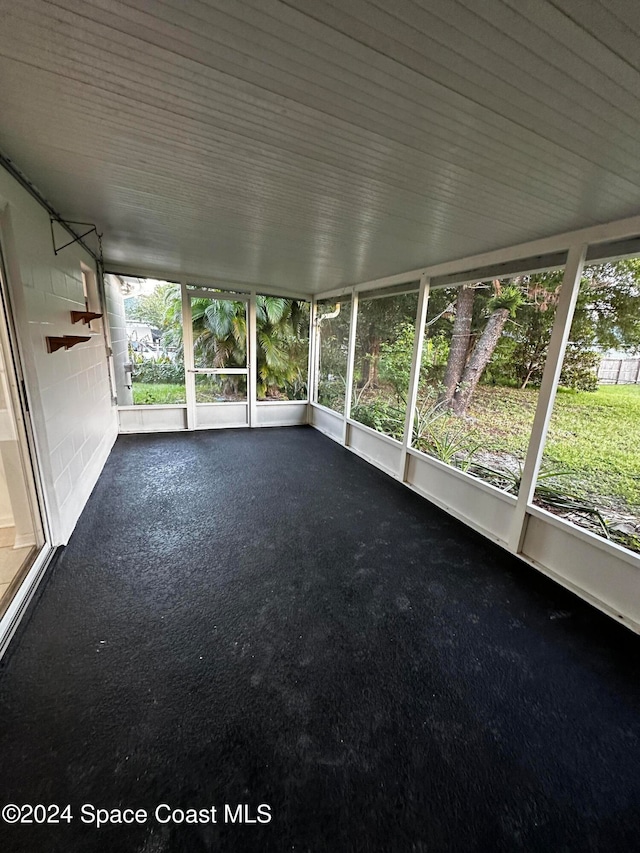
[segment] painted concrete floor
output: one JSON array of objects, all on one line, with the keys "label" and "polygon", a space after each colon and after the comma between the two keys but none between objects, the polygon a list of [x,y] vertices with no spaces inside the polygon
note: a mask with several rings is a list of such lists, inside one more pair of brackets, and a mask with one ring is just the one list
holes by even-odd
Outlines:
[{"label": "painted concrete floor", "polygon": [[[82,517],[6,657],[0,675],[1,802],[70,806],[70,824],[0,826],[1,851],[134,851],[140,853],[219,851],[382,851],[637,851],[640,812],[640,642],[625,630],[310,428],[120,437]],[[142,823],[106,825],[97,829],[92,808],[146,810]]]}]

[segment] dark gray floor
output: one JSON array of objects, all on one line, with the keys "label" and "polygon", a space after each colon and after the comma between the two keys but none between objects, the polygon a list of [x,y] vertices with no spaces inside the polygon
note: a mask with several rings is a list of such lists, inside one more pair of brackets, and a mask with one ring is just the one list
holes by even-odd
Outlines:
[{"label": "dark gray floor", "polygon": [[[120,437],[78,526],[3,663],[0,681],[1,801],[72,804],[74,820],[57,826],[0,826],[0,850],[12,851],[168,851],[382,851],[637,851],[640,847],[640,700],[638,639],[309,427],[177,435]],[[152,816],[141,826],[96,828],[79,821],[83,803],[109,808],[144,807]],[[219,807],[216,824],[159,825],[152,811],[160,803],[183,808]],[[272,823],[243,826],[224,823],[224,804],[270,805]]]}]

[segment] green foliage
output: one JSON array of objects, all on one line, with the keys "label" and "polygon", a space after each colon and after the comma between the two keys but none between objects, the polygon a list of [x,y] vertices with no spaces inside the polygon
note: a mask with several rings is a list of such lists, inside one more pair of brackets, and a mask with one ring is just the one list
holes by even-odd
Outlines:
[{"label": "green foliage", "polygon": [[514,317],[519,306],[523,303],[524,299],[522,291],[518,285],[514,283],[509,283],[491,296],[487,303],[487,313],[490,314],[496,311],[505,309],[509,312],[510,316]]},{"label": "green foliage", "polygon": [[[639,536],[612,518],[637,519],[640,514],[640,445],[637,440],[640,417],[640,386],[601,386],[594,392],[558,390],[545,450],[543,472],[538,481],[536,499],[545,506],[633,550],[640,550]],[[485,386],[478,388],[466,419],[438,416],[437,389],[431,389],[423,402],[422,425],[414,430],[414,446],[458,467],[467,467],[469,472],[506,491],[517,492],[520,484],[521,468],[528,444],[537,400],[537,390]]]},{"label": "green foliage", "polygon": [[245,303],[224,299],[191,298],[191,306],[195,363],[197,367],[222,368],[238,368],[246,364],[246,312]]},{"label": "green foliage", "polygon": [[521,362],[520,353],[518,353],[518,342],[510,333],[501,335],[490,361],[485,370],[483,377],[483,385],[501,385],[509,387],[520,387],[522,383],[522,375],[523,371],[519,369]]},{"label": "green foliage", "polygon": [[637,439],[640,420],[640,386],[600,386],[595,393],[560,389],[556,398],[544,457],[552,464],[572,472],[574,491],[580,495],[594,495],[621,499],[630,507],[640,508],[640,443]]},{"label": "green foliage", "polygon": [[[380,346],[379,365],[379,378],[390,385],[394,390],[398,402],[406,402],[406,395],[409,384],[415,332],[415,323],[402,322],[398,328],[397,335],[393,340],[382,342]],[[442,333],[424,340],[421,364],[421,375],[427,375],[433,382],[438,380],[445,367],[450,345]]]},{"label": "green foliage", "polygon": [[406,407],[406,397],[408,389],[415,331],[415,315],[417,307],[417,295],[412,293],[378,298],[365,298],[359,303],[356,342],[356,361],[354,367],[354,403],[351,414],[354,419],[376,430],[399,440],[403,438]]},{"label": "green foliage", "polygon": [[142,359],[138,357],[133,360],[132,379],[134,383],[179,384],[184,386],[185,379],[184,364],[173,362],[167,358],[162,358],[150,360]]},{"label": "green foliage", "polygon": [[502,287],[500,293],[492,297],[486,290],[479,290],[475,301],[487,302],[487,312],[491,306],[509,308],[512,317],[505,327],[483,376],[484,383],[523,387],[529,384],[538,385],[541,379],[553,322],[559,288],[562,280],[561,273],[556,272],[518,278]]},{"label": "green foliage", "polygon": [[[559,511],[564,515],[577,516],[589,522],[595,521],[601,534],[608,539],[612,538],[605,517],[593,502],[572,493],[571,488],[563,479],[571,475],[570,471],[542,468],[538,473],[535,493],[536,501],[549,509]],[[504,467],[497,467],[472,463],[468,471],[473,474],[503,490],[517,495],[520,489],[523,471],[521,463],[516,470]]]},{"label": "green foliage", "polygon": [[609,530],[609,526],[602,512],[590,501],[569,492],[565,492],[562,486],[549,484],[539,481],[536,486],[536,501],[552,510],[558,510],[564,515],[576,516],[585,520],[597,522],[601,534],[608,539],[612,538]]},{"label": "green foliage", "polygon": [[427,378],[434,383],[438,383],[442,380],[449,354],[450,347],[449,340],[442,332],[425,338],[423,342],[423,349],[421,363],[421,375]]},{"label": "green foliage", "polygon": [[[256,301],[258,398],[305,399],[307,386],[309,307],[307,302],[292,299],[258,295]],[[212,298],[191,298],[195,364],[202,367],[235,368],[246,365],[247,335],[245,303],[226,299],[216,299]],[[171,305],[167,313],[171,320],[172,341],[182,347],[181,304],[179,289],[173,293]]]},{"label": "green foliage", "polygon": [[[560,382],[567,387],[582,390],[595,390],[597,386],[597,373],[598,359],[595,350],[615,349],[633,351],[640,346],[640,260],[634,259],[585,268],[570,333],[570,340]],[[526,281],[527,299],[517,308],[515,322],[509,328],[509,334],[515,342],[512,352],[512,366],[506,365],[506,380],[535,385],[540,384],[562,278],[562,271],[532,275]]]},{"label": "green foliage", "polygon": [[392,386],[398,402],[405,401],[410,378],[410,372],[415,332],[415,325],[404,321],[398,327],[396,337],[390,341],[384,341],[380,344],[379,359],[379,378]]},{"label": "green foliage", "polygon": [[598,387],[598,381],[597,372],[601,357],[598,353],[583,349],[572,343],[567,346],[560,377],[560,384],[566,388],[583,391],[595,392]]},{"label": "green foliage", "polygon": [[353,419],[379,432],[401,441],[404,433],[405,409],[396,406],[381,399],[377,399],[370,402],[353,406],[350,414]]},{"label": "green foliage", "polygon": [[[384,345],[393,345],[401,334],[410,334],[409,355],[410,360],[413,337],[413,331],[407,332],[408,328],[414,329],[417,306],[417,292],[408,294],[392,295],[380,297],[363,297],[359,302],[356,335],[356,351],[354,369],[354,379],[359,388],[368,385],[375,389],[381,377],[379,373],[381,349]],[[407,380],[402,393],[406,394]]]},{"label": "green foliage", "polygon": [[357,342],[364,353],[369,352],[369,343],[377,341],[385,341],[390,342],[396,339],[399,332],[407,324],[414,327],[417,305],[417,293],[409,293],[395,296],[391,295],[378,298],[362,297],[359,302],[358,311]]},{"label": "green foliage", "polygon": [[[318,402],[339,413],[344,412],[351,304],[350,299],[338,302],[319,302],[317,307],[318,317],[319,349],[318,358]],[[337,312],[336,317],[327,317]]]},{"label": "green foliage", "polygon": [[479,450],[480,445],[472,441],[462,421],[447,415],[444,423],[436,421],[430,425],[417,445],[419,449],[433,456],[444,463],[452,465],[462,470],[468,470],[474,455]]},{"label": "green foliage", "polygon": [[[560,389],[557,394],[545,449],[545,465],[549,468],[566,472],[564,490],[582,499],[588,499],[598,506],[619,505],[627,507],[629,512],[636,512],[640,506],[640,444],[635,439],[640,421],[640,386],[600,386],[596,392],[578,392]],[[473,420],[468,422],[468,429],[482,444],[483,449],[494,454],[506,454],[523,460],[528,442],[538,393],[532,389],[482,388],[471,409]]]},{"label": "green foliage", "polygon": [[[303,301],[258,295],[256,305],[258,350],[257,354],[258,398],[306,399],[307,378],[309,304]],[[246,364],[246,318],[245,303],[222,299],[192,298],[191,302],[196,366],[205,367],[239,367]],[[147,323],[161,332],[161,349],[176,351],[182,361],[182,310],[180,286],[163,282],[150,295],[130,298],[125,301],[127,318]],[[137,382],[184,382],[184,368],[170,365],[166,359],[155,362],[135,363],[133,377]]]},{"label": "green foliage", "polygon": [[307,393],[308,343],[310,310],[308,303],[295,300],[281,298],[257,296],[258,374],[258,399],[282,397],[289,399],[305,399]]},{"label": "green foliage", "polygon": [[176,294],[180,293],[179,285],[163,282],[156,286],[153,292],[147,295],[125,297],[125,313],[127,321],[135,321],[145,323],[151,327],[161,331],[169,327],[173,322],[172,302]]},{"label": "green foliage", "polygon": [[[622,502],[630,507],[640,507],[640,443],[635,439],[640,421],[640,386],[600,386],[595,393],[559,389],[555,402],[545,449],[545,464],[548,468],[570,472],[572,492],[583,497],[596,495],[609,496],[613,502]],[[538,395],[537,390],[485,386],[478,388],[469,411],[470,418],[464,421],[472,442],[481,443],[483,451],[497,456],[502,455],[523,460],[528,446]]]},{"label": "green foliage", "polygon": [[196,378],[196,402],[203,403],[246,401],[247,397],[247,388],[246,377],[242,375],[206,374],[199,374]]},{"label": "green foliage", "polygon": [[326,379],[320,378],[318,384],[318,402],[336,412],[343,413],[344,409],[346,384],[344,376],[332,374],[333,379]]},{"label": "green foliage", "polygon": [[[476,286],[470,345],[478,338],[491,311],[500,306],[510,310],[512,318],[507,324],[481,380],[486,383],[521,387],[540,385],[562,280],[563,271],[559,270],[501,281],[492,285],[486,283]],[[597,386],[597,351],[612,349],[631,351],[640,348],[640,260],[634,259],[585,268],[570,334],[570,342],[560,383],[575,389],[594,390]],[[432,292],[428,315],[435,317],[444,310],[443,316],[428,330],[429,336],[444,333],[449,339],[454,315],[446,310],[448,301],[454,303],[458,295],[454,288]]]},{"label": "green foliage", "polygon": [[[402,441],[404,430],[404,424],[415,333],[415,321],[410,323],[405,320],[396,325],[394,337],[380,343],[378,358],[378,389],[365,388],[356,395],[355,404],[352,409],[352,417],[360,422]],[[445,368],[449,345],[444,336],[440,334],[426,341],[422,353],[421,369],[435,381]],[[428,413],[423,399],[423,404],[416,413],[415,423],[420,431],[420,424],[424,424],[433,417],[433,413]],[[435,405],[436,401],[432,399],[431,404]]]},{"label": "green foliage", "polygon": [[579,342],[585,346],[597,346],[603,349],[630,351],[640,348],[640,258],[633,258],[586,268],[583,275],[581,289],[571,331],[571,340],[575,343]]},{"label": "green foliage", "polygon": [[426,390],[419,400],[414,415],[413,446],[447,464],[467,470],[474,455],[480,447],[480,443],[470,433],[465,421],[453,415],[450,409],[439,401],[441,386]]}]

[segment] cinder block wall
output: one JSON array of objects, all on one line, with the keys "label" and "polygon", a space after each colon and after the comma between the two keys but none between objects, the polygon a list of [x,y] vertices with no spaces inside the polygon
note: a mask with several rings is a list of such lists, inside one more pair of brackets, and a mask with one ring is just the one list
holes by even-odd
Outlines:
[{"label": "cinder block wall", "polygon": [[[54,255],[49,215],[9,173],[0,168],[0,233],[13,315],[22,359],[45,501],[54,546],[66,543],[105,463],[117,434],[116,411],[112,404],[105,345],[100,321],[94,321],[90,330],[82,324],[72,325],[70,311],[85,309],[82,267],[95,271],[94,259],[80,246],[75,244]],[[92,335],[90,340],[69,350],[48,354],[46,347],[46,335],[85,334]],[[90,308],[101,311],[94,301]]]}]

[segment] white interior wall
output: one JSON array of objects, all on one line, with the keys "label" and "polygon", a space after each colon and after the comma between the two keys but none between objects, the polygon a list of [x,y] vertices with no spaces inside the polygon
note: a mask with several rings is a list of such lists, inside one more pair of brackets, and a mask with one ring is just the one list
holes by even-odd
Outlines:
[{"label": "white interior wall", "polygon": [[[74,244],[54,255],[49,215],[11,175],[0,169],[0,231],[14,319],[22,361],[44,497],[53,546],[66,543],[95,484],[117,435],[116,411],[112,406],[101,321],[94,321],[90,330],[83,324],[71,324],[70,310],[85,310],[81,264],[94,269],[93,259],[80,245]],[[90,340],[71,349],[48,354],[45,337],[64,335],[91,335]]]}]

